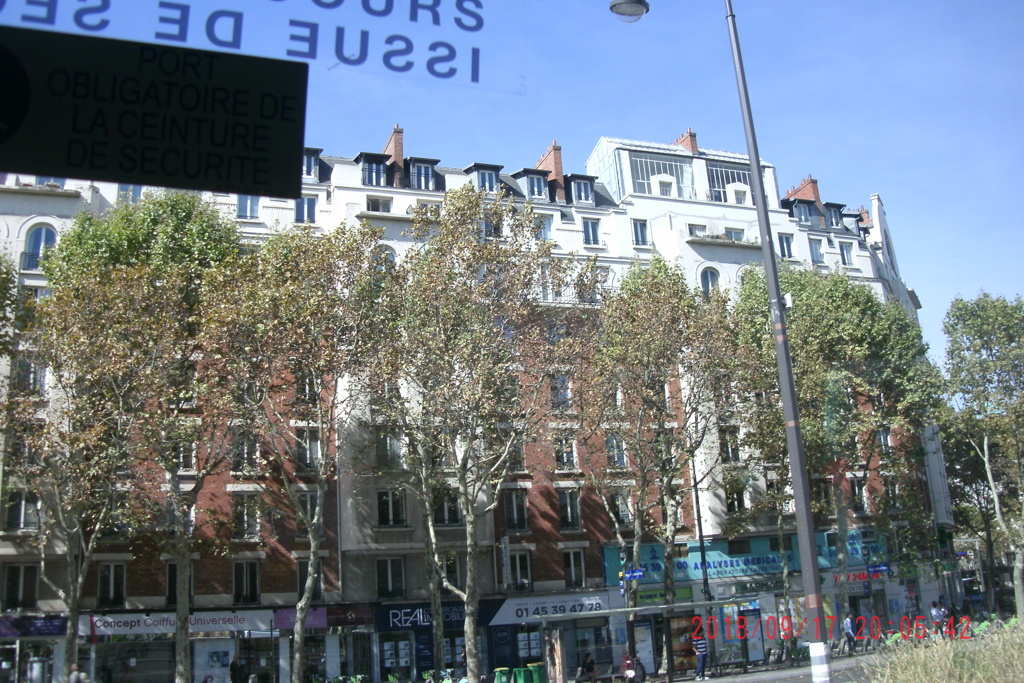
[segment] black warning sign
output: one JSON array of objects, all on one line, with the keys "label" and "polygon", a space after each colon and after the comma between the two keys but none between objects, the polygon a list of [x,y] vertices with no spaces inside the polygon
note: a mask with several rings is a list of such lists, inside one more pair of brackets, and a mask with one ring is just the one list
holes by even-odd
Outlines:
[{"label": "black warning sign", "polygon": [[300,196],[308,65],[303,63],[109,39],[0,27],[0,168],[7,171],[253,195],[296,198]]}]

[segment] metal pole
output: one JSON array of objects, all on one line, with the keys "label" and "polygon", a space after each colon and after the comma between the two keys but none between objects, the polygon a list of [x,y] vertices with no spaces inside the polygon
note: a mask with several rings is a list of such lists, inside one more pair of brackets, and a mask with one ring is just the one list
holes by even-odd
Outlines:
[{"label": "metal pole", "polygon": [[794,495],[802,582],[805,602],[804,627],[809,635],[813,681],[831,681],[828,640],[829,626],[825,619],[813,532],[814,524],[811,506],[810,486],[803,447],[784,309],[779,282],[760,161],[732,1],[725,0],[726,14],[750,163],[752,188],[762,244],[780,386]]}]

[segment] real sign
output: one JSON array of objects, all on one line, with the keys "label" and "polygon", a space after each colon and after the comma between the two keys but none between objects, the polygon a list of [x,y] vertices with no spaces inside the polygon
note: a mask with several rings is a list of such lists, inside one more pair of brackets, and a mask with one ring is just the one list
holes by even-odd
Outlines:
[{"label": "real sign", "polygon": [[0,169],[47,176],[68,177],[253,195],[296,198],[300,197],[308,64],[134,42],[0,27]]}]

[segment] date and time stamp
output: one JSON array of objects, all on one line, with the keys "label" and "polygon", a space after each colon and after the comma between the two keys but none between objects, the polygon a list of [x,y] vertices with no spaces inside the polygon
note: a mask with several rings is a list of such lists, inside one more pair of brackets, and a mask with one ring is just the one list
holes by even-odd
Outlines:
[{"label": "date and time stamp", "polygon": [[[748,618],[742,615],[721,618],[697,616],[692,617],[694,632],[702,632],[713,641],[720,634],[727,640],[747,640],[755,637],[760,633],[767,640],[798,638],[802,636],[817,640],[846,638],[845,620],[832,616],[827,616],[823,619],[793,619],[789,616],[777,617],[773,615],[762,618]],[[937,633],[947,638],[958,639],[971,639],[972,633],[970,617],[949,618],[944,621],[930,621],[923,616],[913,617],[905,616],[896,621],[884,621],[878,616],[868,617],[858,616],[851,620],[854,640],[878,640],[896,633],[904,640],[918,639],[923,640]]]}]

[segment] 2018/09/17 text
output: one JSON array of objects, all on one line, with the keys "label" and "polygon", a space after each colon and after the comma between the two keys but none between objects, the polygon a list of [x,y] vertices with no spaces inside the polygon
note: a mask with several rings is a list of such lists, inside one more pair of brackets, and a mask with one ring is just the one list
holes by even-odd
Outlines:
[{"label": "2018/09/17 text", "polygon": [[[697,616],[691,617],[695,633],[702,631],[707,638],[715,639],[720,632],[726,640],[744,640],[754,637],[763,624],[763,635],[767,640],[786,639],[803,636],[805,629],[811,629],[805,634],[819,640],[841,638],[845,636],[842,620],[832,616],[826,616],[822,625],[817,618],[812,619],[794,620],[788,616],[777,618],[773,615],[760,619],[751,619],[741,615],[734,618],[726,617],[722,618]],[[929,624],[924,616],[913,617],[905,616],[898,621],[898,632],[902,639],[926,639],[930,633],[940,632],[945,637],[959,639],[971,639],[970,618],[966,616]],[[896,631],[894,622],[888,622],[889,629],[884,628],[881,618],[877,616],[868,618],[859,616],[852,620],[855,640],[881,639]]]}]

